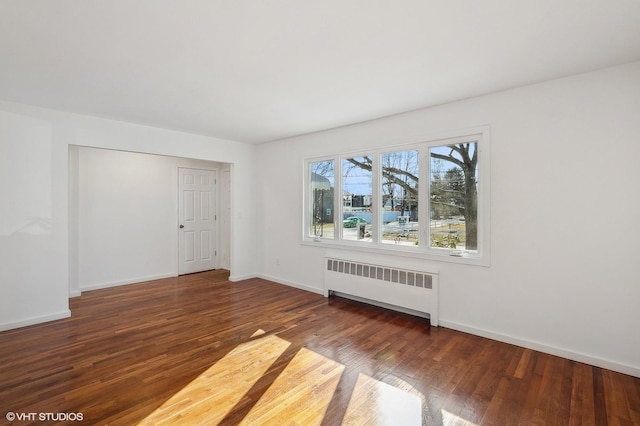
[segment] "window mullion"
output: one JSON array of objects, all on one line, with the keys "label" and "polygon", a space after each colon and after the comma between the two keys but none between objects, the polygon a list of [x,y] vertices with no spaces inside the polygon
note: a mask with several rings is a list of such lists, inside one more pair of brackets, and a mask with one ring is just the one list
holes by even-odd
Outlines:
[{"label": "window mullion", "polygon": [[419,149],[420,166],[419,173],[419,182],[423,183],[419,186],[419,233],[420,237],[419,244],[419,249],[422,251],[427,251],[430,245],[430,212],[431,208],[430,203],[430,167],[429,148],[425,143]]},{"label": "window mullion", "polygon": [[343,190],[343,172],[342,157],[334,157],[335,171],[336,169],[335,176],[334,206],[338,206],[334,209],[337,214],[334,214],[334,239],[341,240],[343,239],[342,219],[343,215],[343,198],[342,194]]},{"label": "window mullion", "polygon": [[381,210],[382,202],[381,179],[381,169],[380,153],[378,152],[372,154],[373,158],[372,172],[372,199],[373,205],[370,207],[372,215],[372,243],[375,245],[379,245],[381,241],[382,225]]}]

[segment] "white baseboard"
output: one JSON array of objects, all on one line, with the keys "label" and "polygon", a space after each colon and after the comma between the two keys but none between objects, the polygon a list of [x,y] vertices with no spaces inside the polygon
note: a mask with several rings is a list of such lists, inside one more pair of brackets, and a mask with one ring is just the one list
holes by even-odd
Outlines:
[{"label": "white baseboard", "polygon": [[102,283],[86,285],[80,285],[80,291],[88,291],[107,288],[119,286],[124,285],[140,283],[155,280],[176,277],[176,273],[167,273],[163,274],[143,277],[140,277],[124,280]]},{"label": "white baseboard", "polygon": [[0,324],[0,331],[4,331],[28,326],[52,321],[70,317],[71,315],[71,311],[67,309],[59,312],[47,315],[29,318],[18,321]]},{"label": "white baseboard", "polygon": [[482,329],[451,321],[445,320],[441,318],[439,322],[440,326],[510,344],[557,356],[575,361],[610,370],[640,378],[640,368],[601,358],[565,349],[544,344],[539,342],[527,340]]},{"label": "white baseboard", "polygon": [[249,274],[247,275],[234,275],[229,277],[229,281],[234,282],[236,282],[251,279],[256,278],[259,276],[255,274]]},{"label": "white baseboard", "polygon": [[258,277],[267,280],[274,282],[303,290],[322,295],[324,295],[324,289],[320,289],[299,283],[291,281],[283,280],[279,278],[263,274],[259,274]]}]

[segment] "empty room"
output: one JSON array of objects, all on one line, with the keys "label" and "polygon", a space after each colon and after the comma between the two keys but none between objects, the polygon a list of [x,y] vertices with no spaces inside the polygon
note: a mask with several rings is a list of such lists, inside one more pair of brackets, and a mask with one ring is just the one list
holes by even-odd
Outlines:
[{"label": "empty room", "polygon": [[0,424],[19,424],[580,425],[640,425],[640,249],[640,165],[640,2],[630,0],[418,1],[160,1],[0,0]]}]

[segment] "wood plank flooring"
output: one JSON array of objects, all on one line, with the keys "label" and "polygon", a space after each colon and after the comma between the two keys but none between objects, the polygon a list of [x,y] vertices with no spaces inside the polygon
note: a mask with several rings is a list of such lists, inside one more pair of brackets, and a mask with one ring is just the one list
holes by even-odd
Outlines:
[{"label": "wood plank flooring", "polygon": [[259,279],[231,283],[214,274],[204,273],[88,292],[71,300],[72,318],[0,333],[0,424],[7,424],[7,412],[24,417],[36,413],[32,421],[16,420],[12,424],[55,424],[52,419],[39,420],[40,413],[81,413],[83,421],[59,424],[123,425],[144,424],[193,424],[406,425],[640,425],[640,379],[530,350],[447,329],[430,327],[427,320],[339,298],[329,298]]}]

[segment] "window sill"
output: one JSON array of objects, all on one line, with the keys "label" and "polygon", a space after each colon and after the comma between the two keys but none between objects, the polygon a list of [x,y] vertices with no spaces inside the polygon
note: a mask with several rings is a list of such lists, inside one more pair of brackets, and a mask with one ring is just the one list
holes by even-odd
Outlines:
[{"label": "window sill", "polygon": [[490,258],[486,255],[482,256],[471,253],[458,250],[434,249],[426,251],[423,249],[416,249],[412,247],[390,244],[382,244],[378,245],[368,242],[335,241],[331,240],[306,238],[302,240],[301,245],[326,249],[334,249],[349,250],[358,252],[379,254],[396,256],[415,259],[420,259],[428,261],[470,265],[477,266],[490,267]]}]

